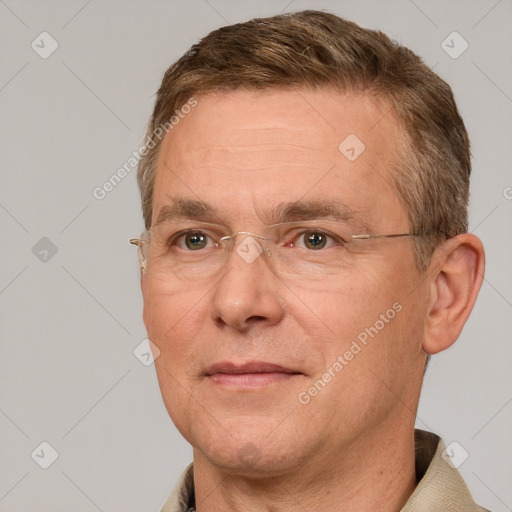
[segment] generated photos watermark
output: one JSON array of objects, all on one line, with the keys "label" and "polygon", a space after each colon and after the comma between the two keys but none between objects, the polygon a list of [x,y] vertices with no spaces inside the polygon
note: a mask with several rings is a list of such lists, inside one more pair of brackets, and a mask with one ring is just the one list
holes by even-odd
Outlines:
[{"label": "generated photos watermark", "polygon": [[94,198],[101,201],[121,183],[133,170],[137,169],[141,159],[146,156],[148,152],[156,146],[158,142],[162,141],[166,134],[173,129],[179,124],[180,120],[185,118],[198,104],[195,98],[191,97],[168,121],[160,125],[153,131],[151,135],[146,137],[140,148],[132,153],[132,154],[121,167],[116,170],[103,184],[94,188],[92,192]]},{"label": "generated photos watermark", "polygon": [[301,404],[306,405],[315,397],[361,352],[364,348],[368,346],[368,342],[372,340],[402,311],[403,307],[399,302],[395,302],[386,312],[380,315],[373,325],[362,330],[352,342],[348,350],[342,355],[337,356],[336,360],[332,363],[315,383],[306,390],[301,391],[297,396],[298,400]]}]

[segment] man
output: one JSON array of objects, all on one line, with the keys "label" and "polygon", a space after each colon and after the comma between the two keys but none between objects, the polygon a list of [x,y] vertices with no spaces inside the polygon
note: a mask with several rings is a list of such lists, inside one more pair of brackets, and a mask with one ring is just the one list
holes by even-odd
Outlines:
[{"label": "man", "polygon": [[139,245],[145,324],[157,357],[155,364],[163,400],[174,423],[193,448],[193,461],[180,478],[162,511],[411,511],[480,511],[436,435],[413,429],[427,358],[454,344],[473,306],[483,278],[485,252],[479,239],[466,231],[470,167],[469,140],[449,87],[414,54],[383,35],[323,12],[307,11],[225,27],[210,33],[167,70],[157,97],[138,174],[147,231],[133,243]]}]

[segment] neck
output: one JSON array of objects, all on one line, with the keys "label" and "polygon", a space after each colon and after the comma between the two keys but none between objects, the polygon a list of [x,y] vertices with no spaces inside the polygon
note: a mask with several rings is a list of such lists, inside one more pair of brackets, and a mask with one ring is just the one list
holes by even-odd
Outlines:
[{"label": "neck", "polygon": [[194,449],[194,478],[196,494],[196,508],[198,512],[222,512],[246,510],[253,512],[284,512],[302,510],[324,510],[350,512],[377,510],[381,512],[398,512],[412,493],[416,485],[414,453],[414,426],[404,421],[401,426],[387,431],[385,436],[380,430],[361,437],[336,452],[329,448],[325,457],[306,462],[284,474],[272,475],[264,478],[241,476],[213,465],[198,451]]}]

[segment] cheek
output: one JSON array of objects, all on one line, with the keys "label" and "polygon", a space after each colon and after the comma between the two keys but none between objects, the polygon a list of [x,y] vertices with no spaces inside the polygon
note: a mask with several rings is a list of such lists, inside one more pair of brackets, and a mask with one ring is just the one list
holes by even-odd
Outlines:
[{"label": "cheek", "polygon": [[[339,290],[323,294],[322,300],[317,300],[315,314],[321,321],[316,322],[324,331],[328,326],[329,336],[310,337],[309,341],[315,344],[315,351],[321,353],[325,363],[311,379],[311,383],[328,380],[329,384],[319,392],[315,410],[321,415],[323,408],[330,411],[339,410],[340,415],[349,421],[375,421],[396,405],[398,395],[402,397],[411,379],[407,376],[409,369],[417,368],[417,340],[419,335],[415,325],[410,322],[415,318],[414,308],[406,304],[399,290],[390,288],[367,274],[367,279],[359,281],[357,286],[340,286]],[[307,321],[301,324],[306,331]],[[303,311],[303,319],[307,316]]]},{"label": "cheek", "polygon": [[292,290],[293,294],[289,309],[290,314],[297,319],[307,333],[312,335],[316,334],[320,338],[335,339],[339,340],[339,347],[343,346],[344,341],[355,335],[370,324],[375,322],[381,314],[393,304],[392,295],[387,292],[387,286],[372,272],[361,273],[355,272],[346,272],[342,278],[337,277],[320,289],[312,293],[308,293],[298,288]]},{"label": "cheek", "polygon": [[408,288],[397,274],[392,276],[384,271],[378,271],[378,265],[370,265],[365,271],[348,273],[337,284],[331,283],[330,287],[313,295],[301,294],[299,290],[294,290],[298,300],[290,302],[289,314],[296,319],[313,350],[321,354],[325,364],[324,368],[316,368],[317,372],[322,372],[334,364],[341,355],[350,371],[354,378],[349,381],[359,380],[360,372],[368,372],[371,367],[387,376],[404,358],[410,358],[418,344],[414,341],[419,338],[415,322],[418,318],[416,302],[406,295]]},{"label": "cheek", "polygon": [[144,312],[144,321],[149,338],[158,346],[162,353],[172,352],[173,359],[181,359],[184,354],[193,348],[192,341],[198,337],[198,333],[204,324],[207,313],[207,299],[204,292],[196,292],[193,288],[174,290],[157,282],[148,281],[143,286]]},{"label": "cheek", "polygon": [[192,290],[185,291],[181,289],[177,291],[162,287],[160,283],[155,282],[151,283],[147,282],[143,285],[144,309],[144,321],[149,339],[159,348],[160,353],[155,362],[155,368],[162,397],[167,410],[173,422],[184,437],[188,438],[188,427],[194,419],[189,417],[189,412],[194,410],[189,391],[194,383],[198,372],[197,365],[197,355],[201,349],[200,345],[202,337],[200,331],[205,324],[206,306],[206,298],[203,293],[197,293]]}]

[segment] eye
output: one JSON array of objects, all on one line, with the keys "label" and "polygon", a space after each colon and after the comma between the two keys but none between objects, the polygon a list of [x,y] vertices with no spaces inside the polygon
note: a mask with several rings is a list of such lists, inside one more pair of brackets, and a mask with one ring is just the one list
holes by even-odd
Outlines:
[{"label": "eye", "polygon": [[329,234],[323,231],[315,230],[301,231],[294,239],[294,241],[288,245],[292,247],[304,248],[313,251],[317,251],[326,248],[344,245],[344,241],[338,237]]},{"label": "eye", "polygon": [[174,244],[181,248],[181,249],[194,251],[206,248],[212,246],[213,242],[208,235],[203,232],[199,231],[189,231],[184,233],[183,233],[176,238]]},{"label": "eye", "polygon": [[319,232],[308,232],[303,234],[302,236],[305,246],[309,249],[316,250],[321,249],[325,247],[327,243],[327,235],[323,233]]}]

